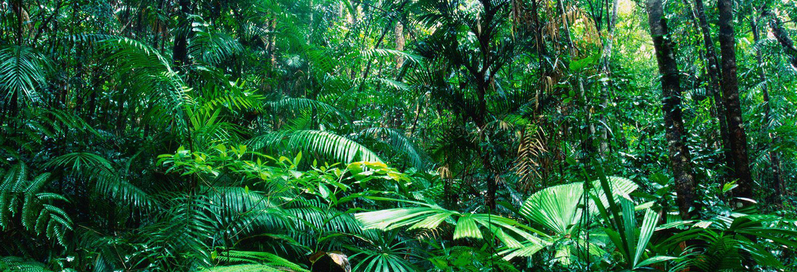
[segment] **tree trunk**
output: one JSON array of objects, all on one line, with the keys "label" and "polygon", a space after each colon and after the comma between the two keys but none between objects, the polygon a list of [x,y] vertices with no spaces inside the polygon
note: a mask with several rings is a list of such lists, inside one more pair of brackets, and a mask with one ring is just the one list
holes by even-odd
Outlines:
[{"label": "tree trunk", "polygon": [[495,23],[497,19],[495,15],[499,12],[500,6],[495,5],[489,0],[481,0],[483,11],[479,26],[475,29],[471,29],[475,34],[481,52],[478,65],[467,61],[462,63],[466,68],[473,80],[476,86],[477,96],[477,104],[475,109],[468,113],[471,118],[478,129],[480,145],[477,150],[480,157],[482,166],[486,174],[487,193],[485,196],[485,204],[491,212],[495,210],[496,204],[497,183],[496,172],[491,160],[492,156],[492,150],[486,147],[485,141],[489,139],[486,135],[489,113],[486,101],[486,95],[494,86],[494,74],[502,67],[503,63],[499,63],[494,51],[495,47],[492,43],[497,32]]},{"label": "tree trunk", "polygon": [[[737,181],[738,187],[736,191],[736,197],[752,198],[752,181],[748,159],[747,140],[743,122],[739,96],[735,50],[735,42],[733,20],[733,4],[731,0],[718,0],[719,18],[719,37],[721,57],[722,77],[722,90],[725,101],[726,113],[726,118],[728,123],[730,138],[730,152],[733,157],[735,170],[734,177]],[[753,204],[745,201],[743,205]]]},{"label": "tree trunk", "polygon": [[707,69],[709,80],[709,90],[714,100],[714,105],[718,113],[717,117],[717,121],[719,125],[720,135],[723,147],[726,151],[723,152],[726,165],[731,173],[735,172],[734,161],[732,155],[727,150],[730,149],[730,138],[727,121],[725,117],[725,110],[724,101],[721,92],[720,66],[717,58],[714,44],[708,24],[705,12],[705,8],[702,0],[695,0],[695,8],[706,51]]},{"label": "tree trunk", "polygon": [[[490,213],[495,210],[496,204],[497,180],[495,180],[495,176],[491,158],[491,153],[489,149],[478,147],[482,165],[487,175],[485,181],[487,184],[487,193],[485,197],[485,204],[489,209]],[[487,121],[486,92],[489,84],[478,78],[477,79],[478,103],[476,116],[473,119],[478,129],[480,144],[487,140],[486,133]],[[480,73],[479,73],[483,79],[485,74]]]},{"label": "tree trunk", "polygon": [[[762,131],[767,134],[770,142],[766,147],[769,157],[772,176],[772,186],[774,191],[769,199],[771,204],[772,203],[779,207],[782,200],[782,181],[779,156],[778,152],[774,151],[772,146],[778,142],[778,137],[771,132],[769,127],[772,122],[770,98],[766,74],[763,63],[762,54],[762,50],[756,50],[756,58],[759,69],[759,78],[762,83],[762,89],[765,109],[764,124],[762,127]],[[754,14],[750,22],[755,44],[758,44],[760,40],[759,25],[757,17]],[[762,15],[767,14],[766,9],[762,10]]]},{"label": "tree trunk", "polygon": [[[394,30],[396,38],[395,43],[395,47],[397,51],[403,51],[405,47],[405,43],[406,41],[404,35],[404,28],[403,24],[399,21],[398,21],[395,26]],[[396,69],[401,69],[402,66],[404,62],[404,58],[400,56],[396,56]]]},{"label": "tree trunk", "polygon": [[606,117],[605,112],[608,106],[609,94],[611,92],[612,78],[610,65],[613,48],[614,35],[617,16],[617,12],[618,0],[611,0],[611,7],[606,7],[607,11],[607,35],[604,40],[604,44],[603,49],[601,65],[601,73],[605,75],[606,80],[602,82],[600,96],[601,100],[600,104],[602,113],[600,115],[601,124],[597,127],[601,138],[598,148],[601,157],[605,159],[609,153],[609,135],[607,127],[609,123]]},{"label": "tree trunk", "polygon": [[665,37],[668,33],[667,21],[663,15],[663,9],[661,0],[647,0],[646,4],[651,35],[655,50],[658,67],[661,78],[665,127],[672,173],[676,182],[677,200],[681,217],[685,219],[690,218],[697,209],[689,211],[696,203],[695,198],[694,180],[690,163],[690,156],[685,137],[687,133],[683,123],[681,108],[681,92],[678,69],[675,58],[674,45],[670,39]]},{"label": "tree trunk", "polygon": [[179,0],[180,10],[178,20],[179,28],[185,28],[181,30],[178,28],[177,34],[175,40],[173,52],[173,58],[174,64],[178,66],[185,65],[187,62],[187,41],[188,35],[191,27],[187,16],[191,13],[190,6],[190,0]]},{"label": "tree trunk", "polygon": [[783,48],[785,53],[789,56],[789,59],[793,68],[797,70],[797,49],[794,44],[794,43],[788,35],[785,29],[783,28],[782,23],[777,14],[770,14],[765,11],[764,15],[771,15],[771,19],[769,23],[771,29],[773,34],[778,42],[780,43]]},{"label": "tree trunk", "polygon": [[22,0],[17,0],[15,6],[12,2],[12,6],[16,13],[17,20],[16,39],[17,45],[20,46],[23,44],[23,28],[22,26],[26,16],[25,13]]},{"label": "tree trunk", "polygon": [[268,40],[268,50],[269,60],[271,65],[271,69],[273,70],[277,63],[276,54],[276,30],[277,32],[276,26],[277,22],[276,18],[272,18],[269,25],[268,26],[270,30],[270,34]]}]

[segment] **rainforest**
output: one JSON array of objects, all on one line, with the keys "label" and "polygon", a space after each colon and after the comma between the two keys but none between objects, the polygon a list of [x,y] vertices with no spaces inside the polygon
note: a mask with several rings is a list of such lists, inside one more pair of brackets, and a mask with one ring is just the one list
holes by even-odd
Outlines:
[{"label": "rainforest", "polygon": [[797,2],[793,0],[0,0],[0,272],[35,271],[206,271],[383,272],[436,271],[797,271],[797,44]]}]

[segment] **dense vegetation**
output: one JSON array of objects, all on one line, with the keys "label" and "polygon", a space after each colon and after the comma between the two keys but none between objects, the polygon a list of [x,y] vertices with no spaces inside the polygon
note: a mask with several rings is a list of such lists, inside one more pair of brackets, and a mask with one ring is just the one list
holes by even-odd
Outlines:
[{"label": "dense vegetation", "polygon": [[384,271],[797,271],[797,200],[793,181],[797,176],[797,3],[790,0],[355,0],[0,0],[0,271]]}]

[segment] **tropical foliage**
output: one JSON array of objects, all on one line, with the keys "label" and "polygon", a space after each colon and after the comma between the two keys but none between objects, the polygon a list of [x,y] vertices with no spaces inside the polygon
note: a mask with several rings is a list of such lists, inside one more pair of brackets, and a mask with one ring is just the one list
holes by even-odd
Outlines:
[{"label": "tropical foliage", "polygon": [[0,271],[789,271],[797,269],[797,198],[793,195],[797,164],[797,47],[797,5],[792,1],[750,0],[671,1],[649,0],[216,0],[0,0]]}]

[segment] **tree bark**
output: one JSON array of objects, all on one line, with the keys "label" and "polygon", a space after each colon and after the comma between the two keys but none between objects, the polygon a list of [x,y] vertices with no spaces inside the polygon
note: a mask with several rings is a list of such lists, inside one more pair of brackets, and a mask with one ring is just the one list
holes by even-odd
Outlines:
[{"label": "tree bark", "polygon": [[[752,181],[748,157],[747,144],[747,140],[743,121],[738,88],[737,69],[735,50],[735,41],[733,21],[733,4],[731,0],[718,0],[719,18],[719,37],[721,58],[722,76],[722,89],[726,110],[726,118],[728,123],[730,138],[730,152],[734,159],[735,177],[737,181],[738,187],[735,192],[737,197],[752,198]],[[742,205],[753,204],[743,200]]]},{"label": "tree bark", "polygon": [[728,128],[728,123],[725,116],[725,110],[724,101],[721,92],[721,81],[720,77],[721,73],[720,66],[717,58],[714,44],[706,17],[704,4],[702,0],[695,0],[695,8],[706,51],[707,69],[709,80],[709,90],[714,100],[714,104],[718,113],[717,117],[717,121],[719,125],[720,135],[723,147],[727,151],[723,152],[726,165],[732,174],[735,170],[733,158],[727,150],[731,148],[730,140],[730,136]]},{"label": "tree bark", "polygon": [[667,37],[668,33],[667,21],[663,15],[663,9],[661,0],[647,0],[646,4],[651,35],[653,42],[660,75],[663,97],[663,108],[665,128],[672,173],[676,182],[677,200],[681,217],[685,219],[692,217],[697,209],[689,210],[696,205],[695,197],[694,180],[690,163],[690,156],[685,137],[687,133],[683,121],[681,107],[681,90],[678,69],[674,51],[674,43]]}]

